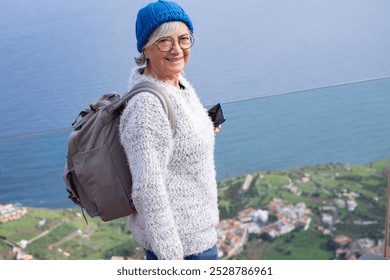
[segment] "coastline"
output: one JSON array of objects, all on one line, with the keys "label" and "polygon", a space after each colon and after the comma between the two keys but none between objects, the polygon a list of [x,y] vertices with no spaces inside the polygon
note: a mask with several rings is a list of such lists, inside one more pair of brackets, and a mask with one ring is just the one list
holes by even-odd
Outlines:
[{"label": "coastline", "polygon": [[[331,259],[356,258],[368,252],[380,252],[383,245],[380,240],[383,239],[384,219],[386,203],[381,193],[386,192],[387,184],[388,160],[361,165],[323,164],[281,171],[273,171],[253,173],[225,180],[219,183],[219,202],[221,213],[219,228],[219,251],[223,259],[306,259]],[[87,226],[78,208],[53,209],[26,207],[27,213],[20,218],[2,224],[0,235],[18,244],[29,244],[21,240],[34,240],[25,248],[27,254],[36,259],[109,259],[113,257],[139,259],[143,258],[143,252],[129,235],[125,218],[105,223],[96,218],[88,218]],[[0,257],[5,259],[9,248],[0,243]],[[301,239],[310,238],[314,242],[308,247]],[[281,250],[287,241],[291,250]],[[106,248],[97,252],[94,248]],[[347,240],[345,244],[340,242]]]}]

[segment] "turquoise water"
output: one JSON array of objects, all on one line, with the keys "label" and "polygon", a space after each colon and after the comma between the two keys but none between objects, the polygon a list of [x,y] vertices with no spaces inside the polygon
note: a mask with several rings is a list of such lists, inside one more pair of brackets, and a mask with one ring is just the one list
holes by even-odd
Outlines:
[{"label": "turquoise water", "polygon": [[[227,119],[216,141],[216,166],[219,180],[252,172],[285,169],[321,163],[337,162],[344,163],[366,163],[390,158],[390,111],[387,106],[390,102],[390,78],[372,81],[277,96],[224,104]],[[62,131],[0,141],[0,186],[1,192],[0,203],[11,202],[27,205],[54,208],[72,206],[66,197],[62,174],[66,153],[66,140],[71,130]]]},{"label": "turquoise water", "polygon": [[[390,9],[390,1],[378,0],[331,0],[314,4],[312,0],[301,0],[289,1],[279,0],[265,1],[253,0],[231,1],[228,6],[224,0],[179,1],[190,15],[194,24],[196,40],[186,72],[187,76],[195,87],[203,103],[208,106],[218,102],[229,102],[359,81],[390,76],[390,35],[390,17],[386,14]],[[134,28],[135,17],[138,9],[146,4],[146,0],[119,0],[108,2],[104,0],[66,1],[38,0],[1,0],[0,5],[0,87],[2,101],[0,105],[0,138],[59,128],[68,127],[75,115],[87,104],[105,92],[112,91],[125,92],[129,74],[134,66],[133,57],[137,55]]]},{"label": "turquoise water", "polygon": [[292,94],[257,99],[225,105],[227,120],[222,132],[217,138],[216,157],[219,178],[223,178],[251,172],[284,169],[322,163],[336,162],[343,163],[365,163],[371,161],[386,159],[390,157],[390,111],[388,107],[390,100],[390,79],[382,79],[373,81],[300,92]]}]

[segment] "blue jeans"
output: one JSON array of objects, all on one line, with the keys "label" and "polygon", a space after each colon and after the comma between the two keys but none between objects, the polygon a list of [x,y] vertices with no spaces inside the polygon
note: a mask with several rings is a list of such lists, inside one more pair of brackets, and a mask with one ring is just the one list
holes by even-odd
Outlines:
[{"label": "blue jeans", "polygon": [[[185,260],[218,260],[218,254],[216,245],[213,246],[213,247],[201,253],[196,255],[192,255],[184,257]],[[158,260],[157,256],[151,251],[145,250],[146,252],[146,259],[149,260]]]}]

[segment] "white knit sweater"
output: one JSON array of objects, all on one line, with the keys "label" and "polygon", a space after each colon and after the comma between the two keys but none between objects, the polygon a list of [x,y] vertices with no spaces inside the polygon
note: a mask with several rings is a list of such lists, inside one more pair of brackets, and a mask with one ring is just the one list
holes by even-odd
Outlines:
[{"label": "white knit sweater", "polygon": [[214,132],[212,123],[193,88],[184,77],[180,75],[180,83],[186,88],[180,90],[165,83],[145,75],[141,75],[138,69],[133,72],[130,80],[132,85],[142,81],[152,81],[162,88],[170,99],[177,119],[176,134],[173,136],[169,121],[158,98],[150,93],[140,93],[131,99],[122,114],[120,124],[120,134],[121,142],[128,157],[129,166],[133,177],[133,198],[137,213],[129,217],[129,226],[135,240],[145,248],[154,252],[159,259],[177,259],[181,257],[200,253],[212,247],[217,241],[216,225],[219,220],[216,180],[214,161]]}]

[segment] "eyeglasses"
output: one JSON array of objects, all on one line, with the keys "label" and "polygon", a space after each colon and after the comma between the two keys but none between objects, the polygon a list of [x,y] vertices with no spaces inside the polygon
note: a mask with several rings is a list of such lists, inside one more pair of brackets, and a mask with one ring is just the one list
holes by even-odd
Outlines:
[{"label": "eyeglasses", "polygon": [[[158,49],[163,52],[167,52],[172,50],[175,42],[175,39],[174,39],[170,37],[163,37],[158,40],[158,41],[153,44],[157,45]],[[190,48],[191,48],[195,41],[195,37],[191,34],[187,34],[179,37],[178,40],[179,45],[182,50],[186,50]]]}]

